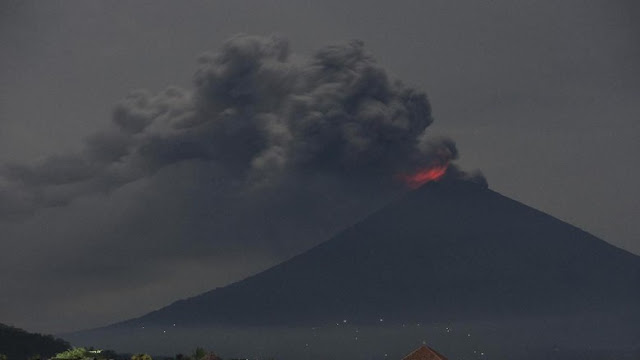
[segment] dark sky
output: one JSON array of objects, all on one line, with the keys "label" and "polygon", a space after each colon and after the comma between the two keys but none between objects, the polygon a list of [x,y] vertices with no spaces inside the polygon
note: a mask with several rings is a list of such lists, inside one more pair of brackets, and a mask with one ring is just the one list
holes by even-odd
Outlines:
[{"label": "dark sky", "polygon": [[[0,162],[4,164],[0,176],[0,322],[40,331],[63,331],[101,325],[142,314],[170,302],[237,280],[310,247],[380,206],[402,191],[389,181],[396,172],[440,156],[442,148],[450,150],[450,140],[432,140],[443,135],[455,140],[460,157],[455,163],[467,170],[480,169],[494,190],[574,224],[615,245],[640,255],[640,188],[640,135],[638,6],[632,1],[351,1],[253,1],[120,2],[112,1],[4,1],[0,7]],[[339,115],[345,108],[358,114],[352,124]],[[429,109],[421,92],[427,92],[434,122],[429,126]],[[221,118],[216,126],[203,123],[209,117]],[[389,126],[389,118],[398,118],[403,127]],[[260,69],[247,78],[246,69]],[[352,74],[362,81],[353,86]]]}]

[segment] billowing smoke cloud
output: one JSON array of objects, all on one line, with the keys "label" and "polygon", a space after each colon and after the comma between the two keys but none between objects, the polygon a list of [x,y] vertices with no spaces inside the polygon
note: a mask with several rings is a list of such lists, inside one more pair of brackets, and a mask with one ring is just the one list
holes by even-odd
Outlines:
[{"label": "billowing smoke cloud", "polygon": [[237,36],[227,41],[219,52],[200,57],[192,91],[171,87],[157,94],[141,91],[132,92],[113,110],[113,130],[88,137],[82,154],[51,157],[35,165],[10,164],[2,170],[5,185],[0,194],[4,206],[0,211],[7,214],[67,204],[77,197],[98,192],[109,192],[128,183],[150,176],[169,165],[192,160],[200,160],[217,164],[222,177],[239,184],[240,189],[277,186],[300,174],[308,176],[330,174],[352,181],[369,181],[388,182],[397,172],[405,172],[434,163],[448,163],[457,157],[456,145],[449,139],[427,142],[426,129],[433,121],[426,95],[393,79],[366,53],[362,42],[356,41],[323,48],[307,59],[297,62],[292,59],[287,40],[276,37]]},{"label": "billowing smoke cloud", "polygon": [[[397,176],[433,166],[448,166],[445,178],[467,176],[450,163],[458,157],[454,142],[445,138],[430,139],[426,130],[433,120],[425,94],[390,78],[357,41],[323,48],[310,57],[291,56],[287,41],[276,37],[237,36],[226,42],[220,51],[202,56],[190,90],[171,87],[156,94],[145,91],[132,92],[114,108],[110,129],[88,137],[80,153],[53,156],[35,164],[8,164],[2,167],[0,179],[0,280],[4,292],[14,294],[16,299],[47,299],[47,307],[23,307],[28,301],[8,302],[0,307],[0,318],[30,318],[35,327],[61,323],[58,314],[66,312],[64,330],[100,325],[144,313],[175,300],[228,283],[270,266],[326,239],[407,190]],[[76,309],[88,309],[79,318]],[[89,284],[99,284],[99,291]]]}]

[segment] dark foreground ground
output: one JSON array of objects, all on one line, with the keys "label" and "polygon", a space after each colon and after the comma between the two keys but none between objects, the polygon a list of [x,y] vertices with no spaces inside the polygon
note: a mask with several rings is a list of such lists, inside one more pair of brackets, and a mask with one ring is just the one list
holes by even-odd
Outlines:
[{"label": "dark foreground ground", "polygon": [[99,330],[65,337],[76,346],[92,346],[114,349],[120,352],[143,352],[160,355],[172,356],[179,353],[186,353],[198,346],[213,350],[224,358],[275,358],[280,360],[323,359],[400,359],[411,350],[423,344],[433,347],[452,360],[457,359],[549,359],[618,360],[625,359],[640,360],[640,316],[627,314],[615,316],[591,315],[582,317],[546,319],[525,319],[460,323],[442,323],[428,324],[417,322],[398,324],[385,323],[384,319],[378,325],[358,326],[349,323],[349,319],[338,319],[330,324],[313,327],[184,328],[177,324],[163,328],[149,327],[121,330]]}]

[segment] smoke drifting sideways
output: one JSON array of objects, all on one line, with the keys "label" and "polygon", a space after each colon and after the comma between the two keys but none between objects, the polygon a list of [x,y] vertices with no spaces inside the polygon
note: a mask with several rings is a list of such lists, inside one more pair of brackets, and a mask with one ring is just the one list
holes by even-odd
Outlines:
[{"label": "smoke drifting sideways", "polygon": [[[141,90],[130,93],[113,111],[112,130],[92,135],[85,140],[84,150],[80,154],[52,156],[36,164],[7,164],[0,173],[0,218],[21,216],[45,207],[63,206],[82,196],[98,193],[108,193],[129,183],[152,176],[160,170],[172,165],[195,160],[214,164],[219,177],[235,192],[271,191],[282,186],[289,187],[310,177],[329,176],[339,182],[374,183],[380,186],[393,186],[394,175],[418,172],[425,168],[451,163],[458,155],[454,142],[449,139],[428,140],[426,128],[433,122],[430,105],[425,94],[390,78],[365,50],[362,41],[324,47],[305,60],[295,61],[284,38],[240,35],[227,40],[219,52],[201,55],[191,91],[173,87],[156,94]],[[467,177],[475,181],[485,182],[481,174],[469,175],[450,165],[447,171],[457,177]]]},{"label": "smoke drifting sideways", "polygon": [[[398,174],[410,174],[438,164],[449,164],[442,180],[469,176],[452,164],[458,155],[454,142],[445,138],[429,139],[427,130],[433,119],[426,95],[391,78],[358,41],[324,47],[308,57],[292,54],[285,38],[239,35],[228,40],[219,51],[200,56],[191,89],[171,87],[156,94],[141,90],[132,92],[114,108],[109,129],[86,137],[81,152],[51,156],[33,164],[4,164],[0,170],[0,264],[8,271],[0,271],[4,291],[15,295],[0,307],[0,317],[42,331],[60,331],[96,326],[142,314],[174,300],[235,281],[273,265],[327,239],[408,190],[407,184],[398,180]],[[60,328],[60,314],[65,314],[65,328]],[[99,292],[86,284],[100,284]],[[87,310],[78,318],[77,309]],[[73,293],[58,289],[77,289]]]}]

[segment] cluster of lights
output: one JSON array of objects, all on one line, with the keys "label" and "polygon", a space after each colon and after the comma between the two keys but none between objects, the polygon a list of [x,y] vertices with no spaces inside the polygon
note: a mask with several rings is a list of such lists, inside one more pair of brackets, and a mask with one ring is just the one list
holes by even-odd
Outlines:
[{"label": "cluster of lights", "polygon": [[[483,357],[485,356],[485,352],[480,350],[473,350],[473,354],[482,356]],[[348,323],[347,319],[343,319],[342,322],[337,322],[336,325],[339,326],[342,324],[346,324]],[[310,329],[314,331],[313,337],[317,336],[316,330],[321,329],[318,327],[313,327]],[[449,327],[445,327],[444,331],[447,333],[451,333],[453,329]],[[354,335],[354,341],[358,341],[359,339],[358,335]],[[381,317],[378,319],[380,323],[384,322],[384,318]],[[310,348],[309,343],[305,343],[304,348]],[[421,323],[416,323],[416,327],[421,327]],[[426,340],[423,340],[421,344],[426,345]],[[471,337],[471,333],[467,333],[467,337],[469,338]],[[385,352],[384,356],[386,359],[389,355]],[[359,330],[355,328],[355,333],[358,334]],[[176,327],[176,323],[172,323],[172,327]],[[145,329],[145,325],[141,325],[141,329]],[[402,324],[402,327],[405,328],[407,324]],[[165,334],[168,332],[164,329],[163,332]],[[248,358],[244,360],[249,360]]]}]

